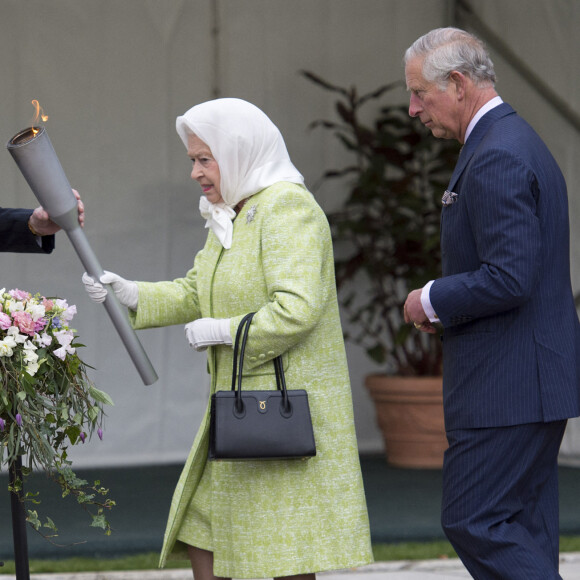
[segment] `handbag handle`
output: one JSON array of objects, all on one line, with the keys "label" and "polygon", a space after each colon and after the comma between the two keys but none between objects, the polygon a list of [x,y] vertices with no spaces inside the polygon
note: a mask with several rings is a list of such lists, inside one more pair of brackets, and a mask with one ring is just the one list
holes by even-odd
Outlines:
[{"label": "handbag handle", "polygon": [[[232,381],[232,385],[231,390],[236,392],[236,409],[239,414],[243,411],[243,403],[241,395],[242,387],[242,380],[243,362],[250,324],[255,314],[255,311],[244,316],[237,329],[234,347]],[[286,415],[291,412],[290,403],[287,392],[281,355],[273,359],[276,377],[276,382],[278,390],[282,391],[283,401],[283,411]],[[238,387],[236,391],[236,369],[237,371],[237,377]],[[239,352],[239,368],[238,365],[238,350]]]}]

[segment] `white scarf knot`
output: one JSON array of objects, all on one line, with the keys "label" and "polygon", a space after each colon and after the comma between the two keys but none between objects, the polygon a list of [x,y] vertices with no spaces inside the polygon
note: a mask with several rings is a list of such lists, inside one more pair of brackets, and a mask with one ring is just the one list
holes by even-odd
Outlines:
[{"label": "white scarf knot", "polygon": [[215,204],[210,203],[204,195],[200,197],[199,209],[202,217],[206,219],[205,228],[211,228],[224,248],[227,249],[231,248],[233,232],[233,223],[236,213],[233,209],[222,202]]}]

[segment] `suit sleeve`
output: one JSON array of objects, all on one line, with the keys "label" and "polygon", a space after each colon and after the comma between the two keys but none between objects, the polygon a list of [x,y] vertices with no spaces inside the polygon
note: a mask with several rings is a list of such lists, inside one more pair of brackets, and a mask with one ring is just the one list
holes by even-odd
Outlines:
[{"label": "suit sleeve", "polygon": [[28,227],[28,222],[33,210],[23,209],[14,209],[0,208],[0,252],[33,253],[51,253],[54,248],[54,235],[38,237],[34,236],[30,231]]},{"label": "suit sleeve", "polygon": [[[517,307],[528,300],[537,284],[540,268],[540,225],[536,210],[537,184],[533,171],[514,154],[503,149],[491,149],[475,158],[462,186],[462,195],[467,205],[468,220],[476,255],[475,268],[469,271],[452,274],[435,281],[430,292],[431,303],[444,326],[450,326],[497,314]],[[466,251],[462,246],[462,239],[456,239],[455,247],[448,250],[460,253]]]}]

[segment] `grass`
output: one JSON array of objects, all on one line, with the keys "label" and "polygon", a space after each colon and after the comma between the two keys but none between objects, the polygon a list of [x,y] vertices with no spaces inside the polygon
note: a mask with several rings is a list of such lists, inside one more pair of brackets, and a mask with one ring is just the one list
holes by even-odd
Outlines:
[{"label": "grass", "polygon": [[[62,573],[89,572],[142,570],[157,569],[160,554],[156,552],[147,553],[115,558],[84,558],[78,557],[59,560],[55,559],[40,560],[32,558],[29,563],[30,573]],[[14,561],[4,561],[4,567],[0,568],[0,575],[15,573]],[[189,564],[185,561],[173,561],[167,564],[167,568],[188,568]]]},{"label": "grass", "polygon": [[439,541],[425,542],[387,543],[373,544],[373,552],[375,561],[414,560],[421,560],[457,557],[455,552],[450,543],[444,540]]},{"label": "grass", "polygon": [[[148,553],[109,559],[102,558],[73,558],[58,560],[40,560],[32,559],[29,564],[31,573],[62,573],[118,571],[157,569],[159,556],[158,552]],[[412,560],[420,560],[457,557],[449,542],[443,541],[416,542],[385,544],[373,544],[374,557],[376,561]],[[580,552],[580,536],[562,536],[560,542],[561,552]],[[6,561],[0,569],[0,575],[15,573],[14,561]],[[189,564],[185,561],[170,561],[166,568],[189,568]]]}]

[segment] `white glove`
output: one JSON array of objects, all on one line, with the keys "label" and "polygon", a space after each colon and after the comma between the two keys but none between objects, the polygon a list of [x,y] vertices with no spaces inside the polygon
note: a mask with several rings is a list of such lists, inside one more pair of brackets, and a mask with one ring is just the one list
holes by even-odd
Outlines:
[{"label": "white glove", "polygon": [[185,325],[185,332],[186,338],[191,346],[198,351],[203,351],[209,346],[219,345],[223,344],[232,345],[232,340],[229,329],[230,325],[230,319],[201,318]]},{"label": "white glove", "polygon": [[94,302],[100,303],[104,302],[107,296],[107,291],[102,284],[110,284],[120,303],[125,306],[133,310],[137,310],[138,298],[138,287],[136,282],[127,280],[111,272],[105,271],[100,280],[101,283],[97,282],[85,272],[82,277],[82,281],[89,296]]}]

